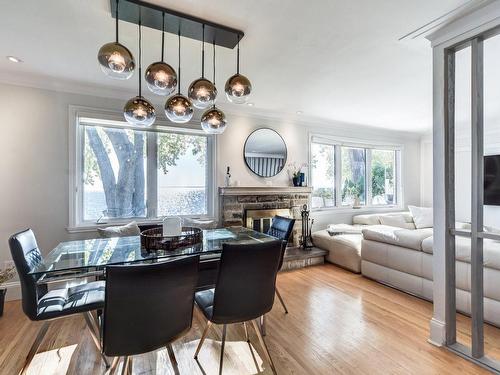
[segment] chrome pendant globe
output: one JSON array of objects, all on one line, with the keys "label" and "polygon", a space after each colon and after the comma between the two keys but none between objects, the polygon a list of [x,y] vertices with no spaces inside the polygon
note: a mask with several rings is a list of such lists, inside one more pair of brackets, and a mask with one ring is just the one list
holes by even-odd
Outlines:
[{"label": "chrome pendant globe", "polygon": [[248,78],[240,74],[235,74],[228,79],[225,85],[225,92],[228,100],[233,103],[238,104],[243,104],[247,102],[249,97],[251,93],[252,87],[250,82]]},{"label": "chrome pendant globe", "polygon": [[165,114],[169,120],[175,123],[185,123],[191,120],[194,114],[194,110],[191,103],[189,99],[182,94],[178,93],[168,99],[165,105]]},{"label": "chrome pendant globe", "polygon": [[133,75],[135,67],[135,62],[132,53],[124,46],[117,42],[112,42],[104,45],[99,49],[98,58],[99,66],[104,73],[111,78],[122,80],[127,80]]},{"label": "chrome pendant globe", "polygon": [[201,126],[205,133],[210,134],[221,134],[225,131],[227,124],[226,117],[224,113],[215,106],[203,113],[201,120]]},{"label": "chrome pendant globe", "polygon": [[138,126],[150,127],[155,121],[156,117],[155,109],[151,103],[142,96],[136,96],[127,102],[124,108],[124,116],[127,122],[133,125]]},{"label": "chrome pendant globe", "polygon": [[202,77],[192,82],[188,89],[188,96],[194,106],[199,109],[205,109],[209,107],[215,101],[217,94],[217,90],[214,84],[205,78]]},{"label": "chrome pendant globe", "polygon": [[164,62],[155,62],[150,65],[147,69],[145,75],[145,79],[149,90],[158,95],[166,96],[171,94],[175,89],[177,85],[177,74],[173,68],[168,64]]}]

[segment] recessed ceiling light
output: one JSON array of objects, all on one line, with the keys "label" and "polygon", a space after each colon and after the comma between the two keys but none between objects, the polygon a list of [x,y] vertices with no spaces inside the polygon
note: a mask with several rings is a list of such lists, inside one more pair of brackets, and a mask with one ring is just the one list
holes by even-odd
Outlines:
[{"label": "recessed ceiling light", "polygon": [[14,56],[7,56],[6,58],[10,61],[15,63],[19,63],[23,62],[22,60]]},{"label": "recessed ceiling light", "polygon": [[254,103],[250,102],[246,104],[249,106],[254,106]]},{"label": "recessed ceiling light", "polygon": [[303,112],[301,111],[296,111],[296,114],[299,115],[303,114]]}]

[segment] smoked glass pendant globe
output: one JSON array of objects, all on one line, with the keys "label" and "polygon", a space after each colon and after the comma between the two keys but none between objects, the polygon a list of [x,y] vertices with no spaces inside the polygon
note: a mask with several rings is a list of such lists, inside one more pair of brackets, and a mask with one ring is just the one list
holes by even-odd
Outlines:
[{"label": "smoked glass pendant globe", "polygon": [[191,120],[194,114],[194,110],[191,103],[189,99],[183,95],[177,94],[168,99],[165,105],[165,111],[167,118],[171,121],[175,123],[185,123]]},{"label": "smoked glass pendant globe", "polygon": [[133,74],[135,67],[135,62],[132,53],[124,46],[116,42],[112,42],[104,45],[99,49],[98,58],[99,66],[104,73],[111,78],[122,80],[129,79]]},{"label": "smoked glass pendant globe", "polygon": [[203,113],[201,120],[201,126],[205,133],[210,134],[222,134],[226,128],[227,124],[226,117],[224,113],[215,106]]},{"label": "smoked glass pendant globe", "polygon": [[209,107],[215,101],[217,94],[217,90],[214,84],[210,81],[202,77],[192,82],[188,89],[188,96],[194,106],[199,109],[205,109]]},{"label": "smoked glass pendant globe", "polygon": [[156,117],[155,109],[151,103],[142,96],[136,96],[127,102],[124,108],[124,116],[127,122],[133,125],[140,126],[148,127],[152,125],[155,121]]},{"label": "smoked glass pendant globe", "polygon": [[246,103],[250,95],[252,88],[251,84],[248,78],[240,74],[235,74],[228,79],[225,85],[225,92],[227,97],[230,102],[237,104],[241,104]]},{"label": "smoked glass pendant globe", "polygon": [[155,62],[150,65],[147,69],[145,75],[145,79],[149,90],[158,95],[166,96],[171,94],[175,89],[177,85],[177,74],[173,68],[168,64],[164,62]]}]

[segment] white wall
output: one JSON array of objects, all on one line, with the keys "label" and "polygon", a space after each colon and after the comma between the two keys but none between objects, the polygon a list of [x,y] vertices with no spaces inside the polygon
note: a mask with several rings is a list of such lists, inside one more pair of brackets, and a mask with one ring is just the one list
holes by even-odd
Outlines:
[{"label": "white wall", "polygon": [[420,168],[421,172],[420,175],[421,205],[427,207],[432,207],[433,203],[433,159],[432,161],[433,153],[432,136],[425,136],[421,138],[420,147],[420,151],[421,159]]},{"label": "white wall", "polygon": [[[69,234],[66,230],[68,223],[68,169],[68,150],[69,104],[121,111],[123,100],[119,100],[0,84],[0,109],[2,125],[0,169],[1,182],[0,187],[0,266],[6,260],[10,260],[7,239],[12,233],[29,227],[34,230],[45,254],[62,241],[90,237],[95,233]],[[254,130],[261,127],[270,127],[279,132],[285,140],[288,150],[288,161],[308,162],[308,132],[312,131],[333,134],[339,137],[347,137],[403,144],[404,148],[403,162],[404,204],[420,204],[420,145],[418,137],[396,132],[343,124],[299,124],[292,120],[238,115],[228,112],[230,124],[225,132],[217,141],[218,166],[217,179],[219,187],[223,185],[226,166],[231,165],[233,180],[238,180],[241,186],[255,186],[269,184],[280,186],[291,184],[285,170],[274,178],[261,179],[247,169],[243,159],[243,147],[246,137]],[[345,210],[341,212],[315,214],[317,230],[329,223],[350,221],[352,215],[361,211]]]}]

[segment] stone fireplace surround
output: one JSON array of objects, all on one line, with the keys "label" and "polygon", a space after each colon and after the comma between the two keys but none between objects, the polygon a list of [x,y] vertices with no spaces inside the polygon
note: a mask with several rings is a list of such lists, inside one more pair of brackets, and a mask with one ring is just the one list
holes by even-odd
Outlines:
[{"label": "stone fireplace surround", "polygon": [[225,227],[232,226],[246,226],[246,212],[256,210],[281,210],[288,210],[289,216],[296,219],[291,242],[297,246],[298,240],[301,233],[301,220],[300,209],[305,204],[310,205],[312,188],[308,187],[277,187],[267,186],[265,187],[223,187],[219,188],[219,221],[220,225]]}]

